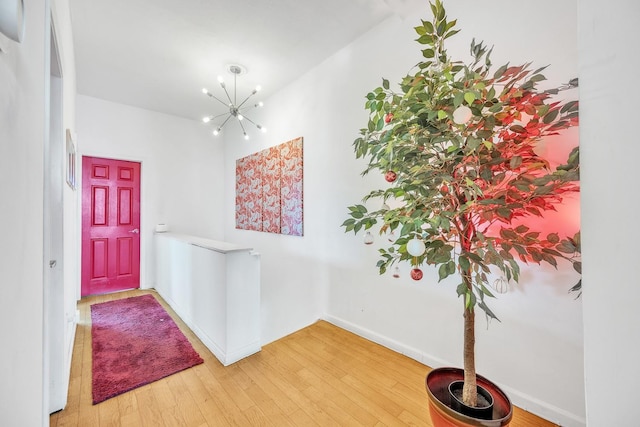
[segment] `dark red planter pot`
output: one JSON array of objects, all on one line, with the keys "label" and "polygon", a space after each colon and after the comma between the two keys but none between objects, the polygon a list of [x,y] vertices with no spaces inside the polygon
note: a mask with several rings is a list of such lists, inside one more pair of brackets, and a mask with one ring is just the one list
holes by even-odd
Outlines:
[{"label": "dark red planter pot", "polygon": [[450,396],[448,389],[450,382],[464,380],[463,369],[446,367],[432,370],[426,377],[426,388],[429,400],[429,409],[432,422],[434,427],[468,426],[491,427],[504,427],[509,425],[513,414],[512,404],[504,392],[492,382],[477,374],[477,384],[489,391],[494,399],[493,410],[493,415],[491,419],[478,419],[457,412],[450,407]]}]

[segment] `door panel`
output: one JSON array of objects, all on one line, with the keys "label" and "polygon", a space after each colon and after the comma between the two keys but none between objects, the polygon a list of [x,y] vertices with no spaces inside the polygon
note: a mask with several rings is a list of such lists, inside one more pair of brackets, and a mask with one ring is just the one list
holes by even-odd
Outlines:
[{"label": "door panel", "polygon": [[140,163],[84,156],[83,161],[83,213],[82,236],[83,247],[82,256],[82,296],[139,288],[140,263]]}]

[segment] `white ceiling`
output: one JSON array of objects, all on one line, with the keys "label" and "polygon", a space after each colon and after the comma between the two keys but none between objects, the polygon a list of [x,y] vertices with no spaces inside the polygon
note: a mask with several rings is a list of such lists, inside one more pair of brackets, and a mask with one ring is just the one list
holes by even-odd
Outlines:
[{"label": "white ceiling", "polygon": [[77,91],[82,94],[196,120],[221,108],[201,93],[202,87],[221,92],[216,79],[220,74],[229,82],[234,78],[227,70],[229,64],[241,64],[248,72],[238,78],[238,98],[244,98],[258,83],[263,89],[260,98],[264,99],[328,57],[359,36],[393,14],[408,14],[417,1],[423,9],[426,0],[99,0],[70,0],[77,76]]}]

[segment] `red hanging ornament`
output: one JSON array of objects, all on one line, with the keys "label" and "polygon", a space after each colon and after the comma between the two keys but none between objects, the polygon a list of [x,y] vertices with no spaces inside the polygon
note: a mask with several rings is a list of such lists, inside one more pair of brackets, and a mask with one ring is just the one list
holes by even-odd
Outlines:
[{"label": "red hanging ornament", "polygon": [[412,279],[418,281],[422,279],[423,275],[423,273],[421,269],[417,268],[413,268],[410,273]]}]

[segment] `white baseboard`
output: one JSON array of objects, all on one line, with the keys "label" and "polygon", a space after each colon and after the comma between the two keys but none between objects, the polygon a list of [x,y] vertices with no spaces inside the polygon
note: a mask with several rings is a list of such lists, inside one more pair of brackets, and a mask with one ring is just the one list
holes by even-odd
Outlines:
[{"label": "white baseboard", "polygon": [[[326,321],[360,336],[406,356],[432,368],[436,368],[448,366],[452,366],[453,364],[411,347],[383,335],[337,317],[325,314],[322,319]],[[497,384],[508,394],[513,404],[518,407],[559,425],[565,427],[582,427],[586,426],[586,420],[581,417],[567,411],[501,384]]]},{"label": "white baseboard", "polygon": [[225,367],[246,357],[261,351],[261,343],[257,341],[234,351],[229,353],[225,352],[221,346],[214,342],[209,335],[196,325],[194,321],[167,295],[159,289],[155,290],[193,332],[200,340],[214,355]]}]

